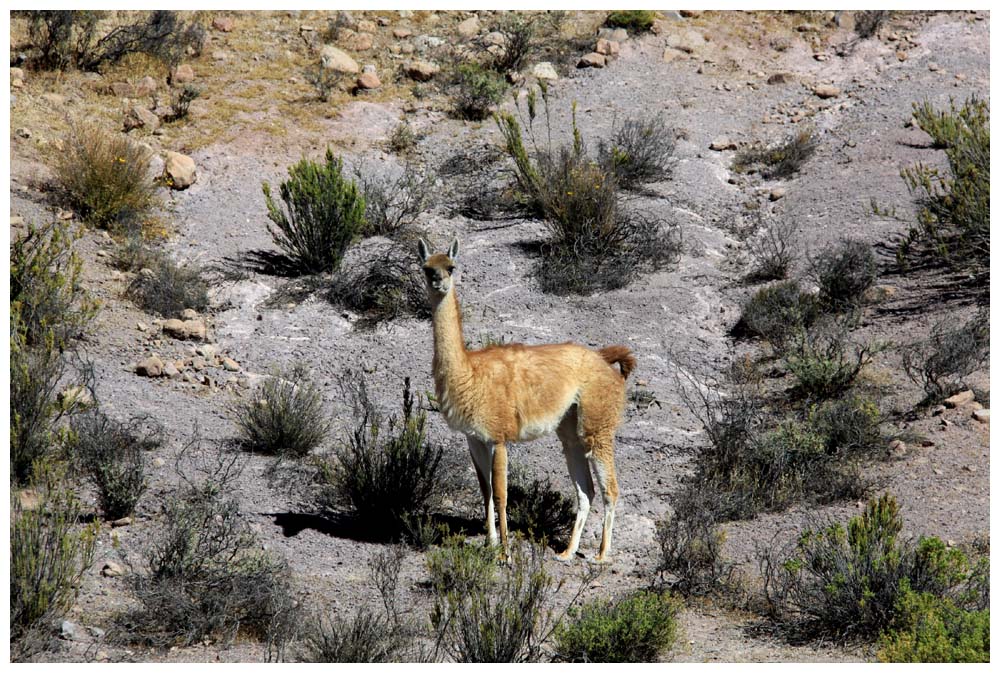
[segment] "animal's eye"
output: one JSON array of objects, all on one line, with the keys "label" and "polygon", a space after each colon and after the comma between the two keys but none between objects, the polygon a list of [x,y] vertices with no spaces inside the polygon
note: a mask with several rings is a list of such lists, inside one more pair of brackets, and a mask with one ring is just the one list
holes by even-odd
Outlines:
[{"label": "animal's eye", "polygon": [[448,273],[451,274],[452,274],[455,268],[455,266],[453,265],[449,265],[447,268]]},{"label": "animal's eye", "polygon": [[433,274],[433,270],[429,268],[424,268],[423,270],[426,276],[431,277]]}]

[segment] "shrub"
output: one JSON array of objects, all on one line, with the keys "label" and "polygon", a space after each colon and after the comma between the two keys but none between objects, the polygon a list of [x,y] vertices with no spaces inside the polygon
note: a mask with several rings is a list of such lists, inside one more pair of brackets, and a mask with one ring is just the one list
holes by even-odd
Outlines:
[{"label": "shrub", "polygon": [[778,220],[766,227],[758,227],[757,235],[747,241],[747,247],[754,261],[754,265],[748,277],[752,281],[761,281],[780,280],[786,278],[789,270],[796,258],[796,230],[794,224],[785,220]]},{"label": "shrub", "polygon": [[299,660],[312,663],[357,663],[398,662],[407,643],[389,618],[374,613],[362,606],[351,619],[322,619],[313,625],[304,636],[304,651]]},{"label": "shrub", "polygon": [[657,14],[651,10],[620,10],[609,13],[605,21],[606,25],[613,27],[618,27],[630,29],[637,31],[645,31],[651,29]]},{"label": "shrub", "polygon": [[72,248],[79,235],[66,224],[55,222],[42,228],[28,225],[27,232],[13,241],[10,251],[10,295],[11,311],[17,310],[23,337],[27,346],[44,346],[47,340],[52,340],[52,347],[62,349],[72,339],[80,336],[96,314],[98,304],[81,286],[82,261]]},{"label": "shrub", "polygon": [[418,139],[412,128],[406,121],[399,123],[393,130],[387,141],[389,150],[395,153],[404,153],[416,146]]},{"label": "shrub", "polygon": [[152,267],[142,268],[126,289],[126,296],[136,303],[142,310],[169,318],[178,318],[182,311],[189,308],[202,313],[209,305],[207,293],[208,285],[202,275],[200,267],[192,263],[180,265],[165,253],[159,252],[152,256]]},{"label": "shrub", "polygon": [[[297,621],[297,609],[292,598],[290,572],[286,561],[261,550],[261,544],[234,501],[225,497],[235,476],[234,459],[217,454],[215,468],[201,480],[187,477],[179,492],[167,500],[162,522],[144,556],[143,566],[130,574],[130,584],[139,606],[117,617],[118,632],[121,639],[154,647],[185,646],[210,638],[229,642],[238,635],[255,637],[267,642],[269,658],[275,651],[280,657]],[[193,442],[188,448],[201,449]]]},{"label": "shrub", "polygon": [[416,222],[417,218],[432,206],[435,178],[432,174],[423,174],[407,163],[399,174],[393,175],[383,173],[377,174],[372,170],[355,168],[355,180],[364,198],[365,204],[365,221],[363,236],[376,236],[399,237]]},{"label": "shrub", "polygon": [[102,228],[112,228],[134,224],[157,204],[154,185],[150,177],[150,153],[141,145],[134,143],[122,134],[110,134],[94,124],[80,124],[74,126],[64,139],[64,149],[53,155],[52,166],[58,186],[65,193],[70,205],[87,221]]},{"label": "shrub", "polygon": [[661,577],[668,572],[676,578],[670,585],[671,591],[687,596],[707,595],[717,592],[728,584],[732,576],[734,564],[723,558],[722,550],[726,534],[718,527],[718,514],[721,509],[717,494],[711,490],[688,486],[683,489],[674,501],[674,512],[656,524],[656,536],[660,549],[660,559],[655,572]]},{"label": "shrub", "polygon": [[656,662],[663,651],[671,648],[677,637],[677,614],[682,607],[679,601],[663,594],[641,591],[614,601],[597,600],[570,611],[570,622],[560,624],[555,631],[557,659],[570,662],[619,663]]},{"label": "shrub", "polygon": [[519,71],[533,48],[536,29],[534,19],[527,19],[521,14],[517,12],[502,12],[493,30],[502,34],[504,39],[502,47],[497,53],[491,55],[489,65],[496,72],[502,74]]},{"label": "shrub", "polygon": [[363,523],[368,534],[377,539],[398,539],[407,531],[408,521],[425,516],[441,496],[441,474],[440,465],[444,449],[428,441],[425,428],[426,412],[414,412],[408,377],[404,380],[402,420],[394,416],[386,422],[370,400],[364,378],[360,374],[346,376],[340,383],[352,406],[357,422],[351,436],[333,461],[323,464],[322,477],[329,487],[321,498],[327,507],[344,506],[358,521]]},{"label": "shrub", "polygon": [[758,290],[744,305],[740,322],[736,330],[763,337],[778,351],[782,351],[809,328],[819,316],[819,307],[816,297],[802,290],[798,282],[790,279]]},{"label": "shrub", "polygon": [[541,543],[546,540],[555,543],[560,543],[568,541],[575,519],[574,507],[571,501],[553,487],[548,477],[541,479],[531,479],[521,466],[515,465],[510,468],[508,483],[508,521],[511,529],[521,531],[531,540]]},{"label": "shrub", "polygon": [[862,241],[846,239],[834,246],[823,251],[814,258],[809,259],[810,274],[820,287],[820,301],[829,309],[835,311],[843,311],[859,306],[866,291],[874,285],[878,274],[876,259],[870,245]]},{"label": "shrub", "polygon": [[488,545],[468,544],[459,536],[450,536],[438,547],[429,551],[426,560],[431,586],[438,595],[453,593],[461,596],[468,595],[475,591],[481,591],[495,580],[497,572],[497,552]]},{"label": "shrub", "polygon": [[42,646],[38,634],[73,605],[82,577],[92,563],[97,524],[80,529],[76,526],[83,512],[81,506],[65,482],[53,470],[40,473],[34,486],[40,497],[40,504],[34,509],[25,509],[18,494],[12,488],[10,502],[10,628],[12,660],[24,660]]},{"label": "shrub", "polygon": [[893,628],[884,632],[879,639],[878,659],[882,662],[893,662],[988,663],[990,659],[990,643],[989,610],[968,610],[959,608],[951,599],[940,597],[928,592],[918,593],[906,587],[897,600],[896,610],[898,614]]},{"label": "shrub", "polygon": [[501,101],[507,89],[507,85],[502,75],[496,72],[476,63],[463,63],[458,66],[454,78],[456,90],[455,99],[455,112],[459,118],[476,121],[484,119],[490,115],[493,107]]},{"label": "shrub", "polygon": [[545,570],[542,560],[543,551],[526,543],[512,545],[511,564],[491,581],[472,586],[465,592],[436,589],[431,621],[438,647],[455,661],[462,663],[518,663],[539,661],[541,654],[541,644],[547,634],[550,612],[547,608],[552,580]]},{"label": "shrub", "polygon": [[322,396],[314,384],[308,380],[305,368],[300,366],[288,372],[268,377],[248,398],[234,406],[233,411],[241,443],[251,451],[267,454],[303,458],[323,442],[329,431],[329,424],[325,419]]},{"label": "shrub", "polygon": [[891,12],[887,10],[870,10],[856,12],[854,16],[854,29],[859,39],[868,39],[875,36],[879,29],[890,16]]},{"label": "shrub", "polygon": [[169,66],[176,64],[189,47],[199,48],[204,39],[204,28],[194,20],[184,22],[175,11],[159,10],[133,14],[139,19],[133,22],[120,22],[110,31],[98,38],[98,24],[107,12],[60,10],[62,11],[27,11],[29,38],[37,51],[34,61],[41,67],[61,70],[72,66],[85,70],[93,71],[104,65],[117,63],[130,54],[146,54],[162,61]]},{"label": "shrub", "polygon": [[[498,114],[497,120],[504,138],[504,148],[514,164],[517,197],[527,211],[543,218],[551,236],[542,247],[542,257],[537,268],[543,290],[563,294],[571,292],[586,293],[599,289],[614,289],[627,285],[642,271],[661,268],[677,259],[680,251],[679,230],[675,227],[662,227],[658,220],[622,206],[615,176],[608,169],[589,157],[576,124],[574,107],[573,124],[573,144],[557,150],[541,148],[535,143],[534,159],[528,155],[519,122],[509,113]],[[529,119],[532,123],[536,115],[537,99],[533,89],[528,96]],[[543,84],[541,91],[547,114],[547,89]]]},{"label": "shrub", "polygon": [[900,243],[897,252],[897,260],[904,265],[916,260],[923,260],[970,272],[982,288],[988,285],[989,270],[990,212],[990,144],[988,103],[972,97],[959,109],[952,100],[949,111],[937,112],[925,103],[921,108],[914,104],[914,114],[920,126],[931,135],[937,145],[945,148],[950,176],[922,164],[903,169],[901,175],[920,207],[917,223]]},{"label": "shrub", "polygon": [[848,325],[835,321],[825,322],[799,336],[795,343],[785,354],[785,363],[789,371],[795,376],[797,392],[804,397],[821,400],[835,398],[853,386],[862,369],[870,363],[874,357],[887,348],[886,344],[878,342],[852,343],[847,341]]},{"label": "shrub", "polygon": [[616,178],[618,185],[626,189],[632,189],[647,183],[660,181],[667,177],[675,148],[675,131],[667,127],[662,113],[644,118],[628,118],[622,125],[615,128],[610,142],[600,141],[598,151],[598,159]]},{"label": "shrub", "polygon": [[166,119],[167,122],[173,122],[187,118],[189,112],[190,104],[200,96],[203,91],[199,88],[190,84],[186,84],[182,87],[173,93],[171,99],[171,113]]},{"label": "shrub", "polygon": [[342,76],[337,72],[325,67],[322,61],[320,61],[304,69],[303,74],[305,81],[314,87],[316,91],[318,99],[323,102],[327,102],[331,94],[336,88],[340,82]]},{"label": "shrub", "polygon": [[348,246],[363,231],[365,203],[354,182],[344,177],[342,162],[327,149],[324,165],[304,159],[289,169],[290,179],[280,184],[280,195],[285,206],[284,210],[272,200],[270,184],[262,183],[270,219],[275,226],[269,228],[275,243],[284,251],[301,273],[331,272],[337,269]]},{"label": "shrub", "polygon": [[964,386],[963,379],[980,368],[987,362],[989,354],[989,314],[987,309],[982,309],[960,327],[952,328],[953,320],[946,320],[938,323],[933,327],[930,337],[923,341],[911,344],[903,349],[903,368],[911,380],[921,384],[930,401],[940,400],[958,391]]},{"label": "shrub", "polygon": [[855,453],[871,455],[883,446],[883,437],[880,429],[881,413],[876,403],[869,398],[855,393],[843,398],[829,401],[815,408],[810,414],[809,423],[825,440],[827,453],[851,454]]},{"label": "shrub", "polygon": [[419,265],[411,250],[395,243],[387,247],[374,247],[363,250],[351,264],[332,278],[326,296],[332,302],[362,314],[360,326],[369,326],[406,315],[429,318],[430,312],[427,301],[426,288]]},{"label": "shrub", "polygon": [[781,179],[790,177],[800,170],[805,161],[814,153],[818,145],[818,140],[812,130],[803,130],[773,146],[766,146],[759,144],[752,145],[739,151],[734,158],[733,169],[738,172],[750,172],[757,169],[766,179]]},{"label": "shrub", "polygon": [[125,425],[109,418],[99,410],[93,410],[72,419],[71,426],[73,432],[72,453],[75,462],[96,490],[101,511],[107,519],[118,519],[132,514],[139,499],[146,489],[145,452],[157,447],[161,444],[156,428],[144,428],[145,419],[135,418]]},{"label": "shrub", "polygon": [[153,269],[162,253],[148,245],[142,232],[135,228],[126,230],[123,240],[122,239],[112,254],[112,263],[115,268],[121,271],[137,272],[144,268]]},{"label": "shrub", "polygon": [[[887,494],[869,502],[863,514],[851,518],[846,529],[838,523],[830,523],[816,530],[810,527],[803,531],[792,548],[781,551],[769,550],[760,555],[761,571],[772,616],[780,625],[801,636],[872,640],[896,623],[905,604],[899,601],[907,591],[930,592],[937,597],[950,596],[957,601],[961,587],[969,585],[975,571],[961,550],[947,548],[938,538],[922,538],[914,545],[900,539],[902,524],[897,501]],[[972,603],[977,598],[970,596],[963,599]]]}]

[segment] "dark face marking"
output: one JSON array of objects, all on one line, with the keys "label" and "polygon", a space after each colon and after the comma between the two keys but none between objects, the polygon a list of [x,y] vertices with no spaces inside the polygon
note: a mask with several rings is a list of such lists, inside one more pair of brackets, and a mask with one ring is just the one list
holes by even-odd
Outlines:
[{"label": "dark face marking", "polygon": [[423,266],[423,270],[428,287],[442,294],[447,293],[451,288],[453,282],[452,277],[455,270],[455,264],[449,257],[443,254],[435,254],[426,260]]}]

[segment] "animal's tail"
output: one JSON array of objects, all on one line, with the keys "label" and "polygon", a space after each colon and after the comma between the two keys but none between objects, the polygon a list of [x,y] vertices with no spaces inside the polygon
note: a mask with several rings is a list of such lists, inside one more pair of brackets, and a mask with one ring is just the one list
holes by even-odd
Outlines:
[{"label": "animal's tail", "polygon": [[629,348],[618,345],[614,345],[599,349],[598,354],[610,365],[619,364],[623,379],[627,379],[628,375],[636,368],[636,360]]}]

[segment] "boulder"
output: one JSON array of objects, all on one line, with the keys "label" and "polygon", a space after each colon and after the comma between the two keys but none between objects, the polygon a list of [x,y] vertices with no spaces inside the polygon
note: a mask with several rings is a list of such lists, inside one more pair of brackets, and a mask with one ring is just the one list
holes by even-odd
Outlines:
[{"label": "boulder", "polygon": [[345,52],[331,45],[323,46],[321,53],[321,63],[324,68],[338,72],[350,74],[356,74],[360,72],[360,68],[356,61]]},{"label": "boulder", "polygon": [[826,84],[822,85],[817,85],[813,90],[814,95],[820,98],[825,99],[837,97],[841,94],[841,89],[835,86]]},{"label": "boulder", "polygon": [[687,53],[692,53],[696,50],[705,45],[706,41],[701,33],[693,30],[688,30],[680,33],[674,33],[668,36],[666,43],[668,47],[674,48]]},{"label": "boulder", "polygon": [[224,357],[222,360],[222,365],[224,369],[228,371],[235,372],[240,370],[240,365],[234,360],[228,357]]},{"label": "boulder", "polygon": [[600,54],[607,56],[614,56],[619,54],[620,48],[620,44],[615,41],[599,38],[596,45],[595,51]]},{"label": "boulder", "polygon": [[975,395],[972,390],[966,390],[953,395],[942,402],[947,408],[955,408],[969,403],[974,401]]},{"label": "boulder", "polygon": [[138,106],[130,106],[125,113],[123,123],[123,131],[128,132],[137,128],[143,128],[149,131],[153,131],[161,126],[161,119],[152,111],[144,107]]},{"label": "boulder", "polygon": [[192,82],[195,78],[195,74],[191,66],[187,64],[181,64],[174,68],[170,75],[170,83],[174,85]]},{"label": "boulder", "polygon": [[411,61],[404,65],[404,71],[410,78],[422,82],[430,81],[440,70],[439,66],[431,62],[419,60],[421,61]]},{"label": "boulder", "polygon": [[188,188],[196,181],[197,177],[196,166],[194,161],[191,157],[175,152],[167,151],[165,156],[164,171],[163,176],[167,183],[172,189],[181,190]]},{"label": "boulder", "polygon": [[591,52],[591,53],[584,55],[577,64],[577,68],[589,68],[587,67],[602,68],[606,66],[606,57],[602,54],[595,52]]},{"label": "boulder", "polygon": [[463,38],[468,39],[478,34],[480,27],[478,19],[474,16],[466,19],[457,25],[457,33]]},{"label": "boulder", "polygon": [[141,376],[152,377],[157,377],[161,376],[163,372],[164,364],[158,356],[154,355],[143,360],[136,364],[135,369],[135,373]]},{"label": "boulder", "polygon": [[559,79],[558,73],[552,63],[548,62],[538,62],[533,68],[532,73],[536,79],[553,81]]},{"label": "boulder", "polygon": [[204,321],[200,320],[187,320],[169,319],[162,322],[162,329],[165,334],[174,338],[184,340],[204,340],[207,332]]},{"label": "boulder", "polygon": [[376,74],[371,72],[365,72],[359,76],[356,82],[357,87],[360,89],[370,90],[379,88],[381,86],[381,82]]}]

